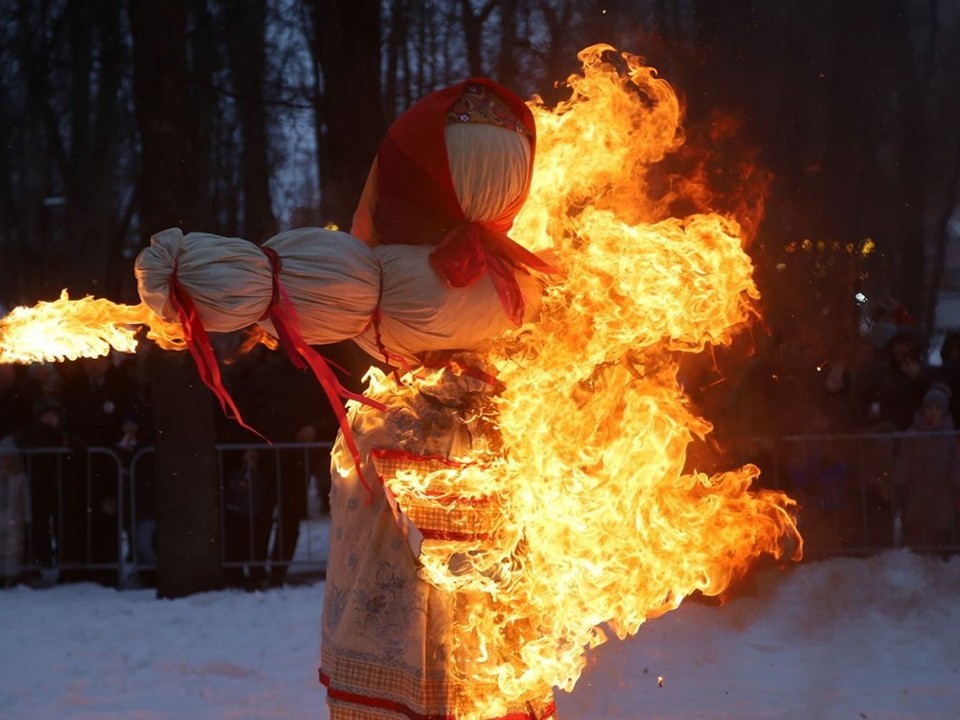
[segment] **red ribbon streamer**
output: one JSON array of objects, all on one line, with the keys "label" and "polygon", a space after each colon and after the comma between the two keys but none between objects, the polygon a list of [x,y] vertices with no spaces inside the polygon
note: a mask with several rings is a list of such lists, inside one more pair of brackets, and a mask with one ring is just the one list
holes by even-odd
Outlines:
[{"label": "red ribbon streamer", "polygon": [[525,302],[515,275],[515,269],[529,268],[544,273],[553,274],[559,271],[511,239],[504,233],[491,228],[481,222],[464,222],[446,235],[430,255],[431,266],[453,287],[466,287],[477,281],[488,271],[505,312],[516,327],[522,323],[525,306]]},{"label": "red ribbon streamer", "polygon": [[378,259],[379,276],[378,299],[370,320],[368,326],[373,328],[376,345],[386,363],[394,367],[393,374],[395,380],[400,384],[399,370],[401,369],[405,372],[413,372],[405,358],[401,355],[394,355],[388,351],[383,341],[381,331],[383,287],[383,270],[382,265]]},{"label": "red ribbon streamer", "polygon": [[305,341],[300,331],[296,312],[285,289],[280,282],[279,275],[282,265],[278,254],[272,247],[260,248],[271,262],[273,285],[273,296],[265,316],[271,320],[277,333],[278,341],[295,367],[302,369],[308,366],[320,383],[337,418],[343,438],[352,456],[359,479],[368,493],[368,502],[372,502],[374,490],[363,475],[361,457],[352,432],[342,400],[352,399],[383,412],[387,409],[385,405],[344,388],[326,360]]},{"label": "red ribbon streamer", "polygon": [[223,383],[217,360],[208,336],[192,298],[180,282],[178,276],[178,263],[175,259],[169,282],[170,288],[169,298],[183,329],[187,346],[194,360],[201,379],[212,391],[218,400],[224,414],[233,419],[243,427],[269,443],[269,439],[243,421],[240,412]]}]

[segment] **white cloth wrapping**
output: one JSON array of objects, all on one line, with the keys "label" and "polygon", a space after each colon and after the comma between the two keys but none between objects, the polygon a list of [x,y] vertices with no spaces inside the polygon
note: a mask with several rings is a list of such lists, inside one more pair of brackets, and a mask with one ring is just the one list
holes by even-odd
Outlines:
[{"label": "white cloth wrapping", "polygon": [[[346,233],[316,228],[305,228],[279,233],[264,244],[277,252],[281,262],[280,281],[297,313],[301,332],[309,344],[327,344],[355,337],[369,324],[379,299],[381,273],[379,261],[367,246]],[[273,334],[272,323],[263,320],[260,325]]]},{"label": "white cloth wrapping", "polygon": [[[380,337],[389,354],[413,363],[418,353],[434,350],[473,350],[512,328],[489,276],[466,288],[451,288],[429,267],[430,246],[387,245],[371,248],[346,233],[317,228],[305,228],[280,233],[264,244],[276,250],[281,262],[280,281],[297,313],[303,338],[310,344],[326,344],[353,338],[372,356],[382,357],[371,320],[379,300],[381,310]],[[185,235],[178,229],[168,229],[152,237],[151,245],[139,254],[135,268],[140,298],[165,320],[177,319],[169,300],[170,280],[176,263],[178,280],[191,297],[205,329],[215,332],[231,332],[259,322],[268,332],[275,333],[270,320],[261,320],[269,305],[273,291],[271,263],[259,247],[245,240],[195,232]],[[536,279],[518,272],[518,280],[526,298],[527,319],[539,308],[540,291]]]},{"label": "white cloth wrapping", "polygon": [[[499,297],[488,275],[468,287],[452,288],[430,267],[428,258],[433,246],[382,245],[373,248],[382,265],[384,281],[380,330],[381,339],[388,352],[410,360],[419,352],[434,350],[477,350],[486,342],[512,329],[512,324],[504,311]],[[526,319],[530,319],[539,307],[540,289],[534,277],[521,272],[516,276],[526,300]],[[355,338],[358,345],[373,356],[380,357],[373,326]]]},{"label": "white cloth wrapping", "polygon": [[269,261],[257,246],[238,238],[223,238],[209,233],[191,233],[185,237],[177,227],[158,233],[152,237],[150,246],[140,253],[134,266],[140,297],[151,309],[165,320],[176,321],[177,316],[169,300],[170,280],[176,265],[178,280],[192,298],[204,327],[209,331],[228,332],[250,325],[266,311],[272,295],[272,279]]}]

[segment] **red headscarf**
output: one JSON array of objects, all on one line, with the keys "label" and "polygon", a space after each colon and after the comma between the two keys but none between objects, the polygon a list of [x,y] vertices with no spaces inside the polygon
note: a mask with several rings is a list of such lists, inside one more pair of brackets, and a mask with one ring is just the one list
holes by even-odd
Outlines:
[{"label": "red headscarf", "polygon": [[[529,192],[530,171],[522,192],[495,218],[471,221],[465,217],[451,177],[445,135],[450,110],[466,92],[479,87],[493,94],[523,128],[531,146],[531,172],[536,130],[532,114],[521,98],[499,84],[484,78],[473,78],[427,95],[403,114],[392,124],[380,146],[376,160],[375,186],[364,191],[375,193],[371,231],[376,243],[383,244],[437,244],[430,257],[431,266],[453,287],[463,287],[474,283],[488,271],[505,310],[514,323],[521,324],[525,303],[514,275],[515,270],[526,267],[543,272],[555,272],[552,267],[508,237],[507,233]],[[367,242],[366,230],[355,223],[354,234]]]}]

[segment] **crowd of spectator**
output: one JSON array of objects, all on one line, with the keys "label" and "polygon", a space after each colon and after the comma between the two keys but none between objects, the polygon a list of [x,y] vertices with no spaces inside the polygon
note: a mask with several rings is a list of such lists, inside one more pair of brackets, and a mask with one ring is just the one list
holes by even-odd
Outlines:
[{"label": "crowd of spectator", "polygon": [[[954,429],[960,427],[960,332],[945,336],[937,365],[927,362],[927,341],[911,325],[878,316],[867,330],[840,347],[827,349],[799,336],[759,332],[745,335],[752,349],[734,348],[729,365],[708,352],[681,372],[681,380],[702,414],[716,426],[707,442],[692,445],[687,466],[709,472],[749,462],[761,467],[760,484],[785,490],[799,501],[801,529],[811,549],[877,549],[903,544],[922,550],[952,552],[960,548],[960,451]],[[56,364],[0,365],[0,585],[33,580],[53,568],[59,581],[90,580],[116,585],[119,541],[123,538],[138,564],[149,567],[154,561],[154,484],[149,451],[153,436],[149,388],[137,355],[117,355]],[[307,482],[316,480],[321,512],[328,512],[329,456],[317,448],[272,450],[260,446],[226,453],[222,465],[222,542],[226,583],[251,589],[283,584],[307,513]],[[258,346],[225,371],[225,379],[247,422],[276,443],[332,442],[338,426],[315,378],[291,365],[282,353]],[[224,417],[217,443],[260,444],[262,440]],[[131,466],[137,458],[136,486],[130,484]]]},{"label": "crowd of spectator", "polygon": [[[852,356],[857,361],[827,373],[824,388],[826,410],[828,431],[868,435],[858,443],[856,456],[851,457],[849,443],[835,454],[834,466],[847,465],[846,478],[858,478],[864,485],[859,497],[852,498],[869,518],[872,514],[879,540],[887,541],[886,532],[891,533],[893,543],[934,552],[953,553],[960,545],[957,522],[960,517],[960,450],[954,430],[960,426],[960,333],[949,333],[943,338],[938,365],[928,363],[928,342],[911,327],[881,327],[879,335],[867,336],[858,343],[859,351]],[[883,436],[890,433],[910,433],[891,441]],[[884,522],[891,516],[892,524]]]},{"label": "crowd of spectator", "polygon": [[[715,424],[716,443],[695,455],[695,463],[724,465],[754,463],[761,469],[760,485],[785,490],[800,503],[800,526],[811,551],[873,550],[902,544],[920,550],[947,553],[960,551],[960,450],[954,430],[960,427],[960,332],[946,333],[935,362],[930,362],[930,341],[901,312],[876,314],[845,341],[829,345],[814,330],[778,333],[765,329],[748,337],[750,361],[739,366],[698,368],[684,379],[704,415]],[[724,375],[724,382],[712,381],[711,372]]]},{"label": "crowd of spectator", "polygon": [[15,454],[7,452],[7,461],[28,479],[24,497],[29,499],[23,514],[22,564],[35,569],[75,565],[91,566],[81,571],[64,570],[60,578],[104,581],[117,575],[94,567],[99,564],[116,563],[119,521],[118,470],[108,455],[91,455],[89,466],[84,455],[87,448],[119,448],[127,433],[138,433],[148,417],[144,396],[129,363],[115,362],[110,356],[60,364],[0,365],[0,438],[5,438],[8,447],[57,449],[62,452]]},{"label": "crowd of spectator", "polygon": [[[0,584],[89,581],[117,586],[119,553],[145,567],[155,564],[155,488],[152,457],[153,428],[149,384],[137,355],[113,354],[107,357],[28,365],[0,364]],[[318,481],[319,512],[328,512],[329,459],[323,448],[278,450],[263,448],[223,453],[223,489],[225,578],[228,584],[254,589],[283,583],[299,538],[301,521],[307,517],[307,486],[311,479]],[[315,379],[292,366],[281,353],[259,346],[224,374],[231,390],[250,422],[274,442],[314,443],[333,440],[336,425]],[[221,418],[217,444],[265,444],[232,421]],[[154,576],[148,569],[133,581],[150,584]]]}]

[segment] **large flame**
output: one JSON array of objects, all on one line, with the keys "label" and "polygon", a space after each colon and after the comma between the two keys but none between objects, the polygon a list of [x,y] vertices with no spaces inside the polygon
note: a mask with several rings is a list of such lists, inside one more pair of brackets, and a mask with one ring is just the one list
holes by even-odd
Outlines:
[{"label": "large flame", "polygon": [[[798,560],[802,545],[793,520],[794,502],[783,494],[749,489],[758,472],[753,465],[713,476],[684,473],[688,444],[711,431],[709,423],[695,414],[677,377],[681,355],[728,341],[755,316],[758,296],[737,220],[716,214],[668,217],[675,193],[652,197],[648,181],[649,168],[682,145],[682,109],[673,88],[635,56],[624,54],[625,72],[604,60],[613,48],[601,44],[582,51],[583,73],[568,78],[572,98],[553,109],[531,102],[538,129],[538,150],[532,192],[511,234],[526,247],[547,253],[563,271],[562,279],[547,288],[540,319],[494,347],[489,357],[505,389],[496,399],[497,451],[480,444],[460,469],[445,468],[427,476],[400,475],[389,483],[401,506],[432,505],[454,513],[464,504],[496,510],[482,514],[488,525],[473,541],[427,541],[422,558],[424,577],[445,591],[454,622],[448,633],[461,718],[495,717],[516,706],[544,702],[553,687],[571,690],[585,665],[585,650],[605,641],[605,627],[621,638],[635,633],[643,622],[676,607],[690,593],[720,594],[763,552],[779,557],[789,549]],[[64,293],[58,301],[15,310],[0,320],[0,362],[55,360],[133,350],[139,324],[164,348],[183,348],[180,325],[163,322],[144,305],[128,306],[90,298],[71,300]],[[434,379],[405,377],[405,386],[373,372],[369,394],[388,401]],[[677,194],[699,192],[688,178],[673,185]]]},{"label": "large flame", "polygon": [[0,319],[0,363],[23,363],[72,360],[82,357],[96,357],[108,355],[111,349],[127,353],[136,351],[139,326],[148,327],[147,336],[166,349],[180,349],[184,347],[182,330],[179,324],[164,321],[144,304],[132,305],[118,304],[106,299],[89,297],[70,299],[65,289],[58,300],[42,301],[31,307],[22,306],[14,308],[9,314]]},{"label": "large flame", "polygon": [[[585,665],[585,650],[605,640],[605,627],[621,638],[635,633],[644,621],[674,608],[694,591],[717,596],[761,554],[800,556],[801,543],[793,518],[794,502],[781,493],[749,490],[759,471],[753,465],[712,476],[684,473],[688,444],[712,428],[694,412],[677,378],[681,354],[728,341],[754,317],[758,294],[736,220],[711,213],[671,219],[663,211],[672,198],[650,199],[646,180],[649,167],[682,144],[680,103],[670,85],[634,56],[624,55],[625,73],[603,60],[610,46],[595,46],[582,52],[583,74],[568,78],[573,97],[552,110],[532,102],[538,129],[538,154],[530,197],[514,226],[513,236],[527,247],[549,252],[564,278],[548,288],[539,321],[496,346],[491,357],[505,389],[496,401],[502,451],[476,450],[459,471],[444,469],[422,478],[400,476],[389,482],[402,507],[443,504],[452,514],[459,504],[495,503],[499,511],[476,541],[426,541],[422,555],[424,577],[449,593],[454,683],[461,695],[458,718],[497,717],[518,704],[543,702],[553,686],[571,690]],[[384,397],[399,392],[394,380],[372,373],[371,394]],[[410,393],[426,381],[406,377]]]},{"label": "large flame", "polygon": [[[0,363],[55,362],[105,356],[113,350],[124,353],[137,352],[138,336],[143,335],[164,350],[183,350],[187,347],[182,326],[179,322],[164,320],[146,304],[128,305],[90,296],[72,300],[64,289],[56,301],[41,301],[32,306],[18,306],[0,320]],[[258,326],[250,326],[236,351],[239,356],[258,344],[273,348],[278,347],[277,339]]]}]

